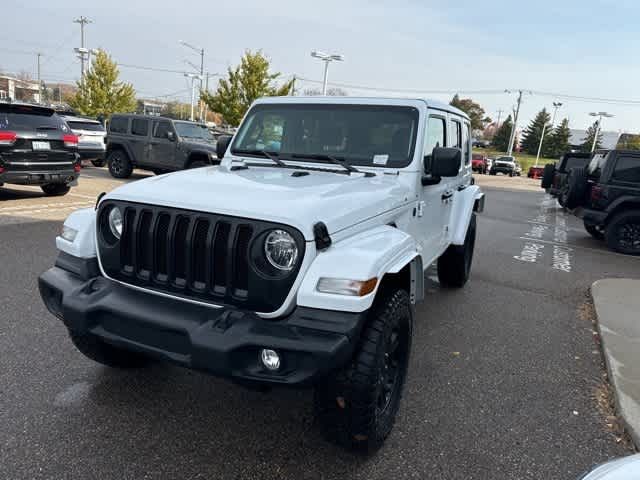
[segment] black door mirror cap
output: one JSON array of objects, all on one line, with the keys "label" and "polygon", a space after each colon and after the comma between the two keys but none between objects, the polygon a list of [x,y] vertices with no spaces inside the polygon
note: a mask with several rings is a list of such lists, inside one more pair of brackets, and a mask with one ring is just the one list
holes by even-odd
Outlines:
[{"label": "black door mirror cap", "polygon": [[166,133],[166,138],[171,141],[174,141],[175,139],[176,138],[174,133],[170,131],[169,131],[167,132]]},{"label": "black door mirror cap", "polygon": [[232,137],[231,135],[223,135],[218,138],[216,145],[216,154],[218,159],[222,160],[231,141]]},{"label": "black door mirror cap", "polygon": [[443,147],[435,147],[431,155],[431,173],[433,177],[454,177],[458,176],[462,162],[462,153],[459,148]]}]

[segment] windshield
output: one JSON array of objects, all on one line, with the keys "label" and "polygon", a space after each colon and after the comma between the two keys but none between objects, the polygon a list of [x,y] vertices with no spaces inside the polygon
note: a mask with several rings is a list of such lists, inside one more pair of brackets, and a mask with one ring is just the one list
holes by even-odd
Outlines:
[{"label": "windshield", "polygon": [[248,154],[252,152],[265,150],[279,154],[280,158],[295,157],[309,161],[327,163],[322,157],[333,156],[354,165],[401,168],[407,166],[413,157],[419,116],[416,108],[401,106],[383,106],[299,104],[262,104],[255,107],[250,111],[237,134],[231,152],[235,154]]},{"label": "windshield", "polygon": [[500,157],[495,161],[506,162],[514,162],[514,161],[513,157]]},{"label": "windshield", "polygon": [[212,142],[215,141],[213,137],[206,126],[201,124],[192,123],[186,122],[174,122],[175,128],[179,137],[199,139]]}]

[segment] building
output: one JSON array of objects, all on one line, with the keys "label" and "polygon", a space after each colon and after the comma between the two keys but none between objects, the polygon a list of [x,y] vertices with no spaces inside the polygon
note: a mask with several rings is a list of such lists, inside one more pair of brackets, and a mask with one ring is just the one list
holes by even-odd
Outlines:
[{"label": "building", "polygon": [[37,81],[27,80],[22,80],[15,77],[4,75],[0,75],[0,100],[14,100],[26,102],[40,103],[40,91]]},{"label": "building", "polygon": [[141,103],[142,110],[141,113],[147,115],[160,116],[165,107],[165,103],[159,103],[142,100]]},{"label": "building", "polygon": [[[600,144],[600,148],[605,149],[615,149],[621,134],[620,132],[605,131],[601,131],[602,139]],[[585,141],[587,131],[579,129],[571,129],[570,132],[569,144],[574,149],[578,149]]]}]

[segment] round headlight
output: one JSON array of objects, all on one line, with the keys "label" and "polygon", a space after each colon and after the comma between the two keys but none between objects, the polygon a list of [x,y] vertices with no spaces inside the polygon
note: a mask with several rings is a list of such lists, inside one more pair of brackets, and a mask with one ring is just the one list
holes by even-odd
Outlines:
[{"label": "round headlight", "polygon": [[267,259],[272,266],[280,270],[288,271],[292,270],[296,263],[298,255],[298,248],[294,239],[290,234],[283,230],[278,229],[271,232],[266,236],[264,247],[265,254]]},{"label": "round headlight", "polygon": [[114,206],[109,212],[108,217],[108,222],[111,233],[115,236],[116,239],[120,239],[122,231],[123,222],[121,213],[119,208]]}]

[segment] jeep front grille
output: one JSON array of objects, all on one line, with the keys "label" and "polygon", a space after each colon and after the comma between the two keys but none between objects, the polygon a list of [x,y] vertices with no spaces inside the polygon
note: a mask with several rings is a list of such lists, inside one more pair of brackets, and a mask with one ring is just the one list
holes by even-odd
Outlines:
[{"label": "jeep front grille", "polygon": [[[117,201],[106,201],[101,204],[98,213],[98,244],[101,263],[106,275],[121,282],[190,299],[212,303],[230,305],[265,313],[277,310],[283,303],[296,278],[304,251],[304,239],[298,230],[281,224],[201,212]],[[287,275],[277,274],[261,271],[264,239],[271,229],[286,229],[295,238],[300,250],[298,266]],[[120,208],[123,219],[123,228],[120,240],[116,242],[108,233],[108,213],[112,207]]]}]

